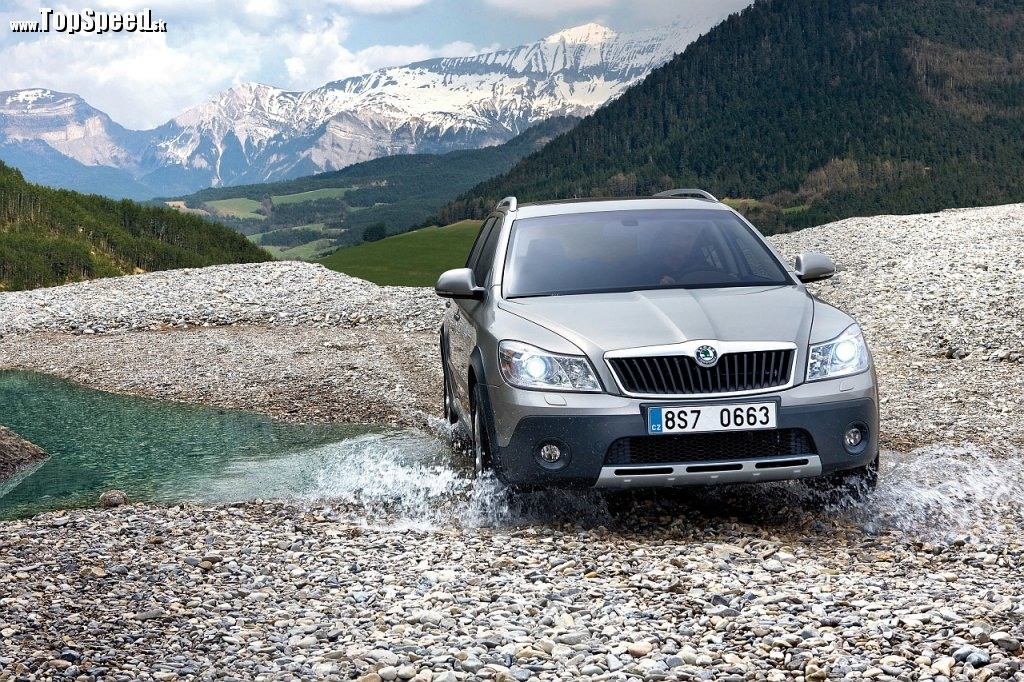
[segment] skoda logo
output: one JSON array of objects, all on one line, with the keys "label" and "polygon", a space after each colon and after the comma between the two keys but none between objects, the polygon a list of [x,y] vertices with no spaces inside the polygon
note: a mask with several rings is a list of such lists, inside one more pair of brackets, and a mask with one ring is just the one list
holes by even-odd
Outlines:
[{"label": "skoda logo", "polygon": [[702,345],[697,348],[695,352],[695,359],[701,366],[708,367],[715,365],[718,359],[718,354],[716,350],[709,345]]}]

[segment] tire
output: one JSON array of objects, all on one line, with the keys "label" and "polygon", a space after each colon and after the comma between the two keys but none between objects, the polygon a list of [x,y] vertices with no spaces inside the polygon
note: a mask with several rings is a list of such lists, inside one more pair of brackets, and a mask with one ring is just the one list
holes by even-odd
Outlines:
[{"label": "tire", "polygon": [[458,413],[455,406],[455,399],[451,387],[451,382],[443,340],[441,346],[442,378],[442,412],[444,420],[449,424],[448,437],[449,445],[453,451],[463,453],[470,449],[469,444],[469,435],[460,423]]},{"label": "tire", "polygon": [[484,389],[480,384],[476,384],[473,389],[471,411],[472,435],[471,433],[472,445],[471,452],[474,459],[474,470],[477,477],[481,477],[493,471],[493,465],[488,434],[489,425],[489,419],[484,403]]},{"label": "tire", "polygon": [[450,424],[456,424],[457,418],[453,403],[453,395],[450,387],[449,374],[447,368],[447,363],[442,354],[443,389],[442,404],[442,411],[444,419]]},{"label": "tire", "polygon": [[854,503],[862,501],[867,498],[876,487],[879,473],[879,456],[877,456],[867,465],[853,469],[841,471],[825,476],[805,481],[811,493],[812,501],[818,504],[835,504],[849,501]]}]

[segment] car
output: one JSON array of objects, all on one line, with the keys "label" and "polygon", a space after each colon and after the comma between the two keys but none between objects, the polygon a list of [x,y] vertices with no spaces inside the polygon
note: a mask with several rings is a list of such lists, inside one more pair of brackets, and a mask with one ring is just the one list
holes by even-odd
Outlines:
[{"label": "car", "polygon": [[455,434],[466,433],[477,474],[491,472],[509,486],[529,488],[561,486],[616,488],[704,485],[807,479],[812,490],[849,494],[874,488],[878,473],[879,411],[876,372],[862,332],[854,318],[809,294],[805,283],[832,277],[837,269],[829,256],[815,252],[800,253],[792,267],[743,216],[703,190],[678,189],[643,198],[567,200],[519,204],[514,196],[503,199],[483,223],[464,267],[444,272],[435,283],[436,294],[447,299],[440,335],[444,414]]}]

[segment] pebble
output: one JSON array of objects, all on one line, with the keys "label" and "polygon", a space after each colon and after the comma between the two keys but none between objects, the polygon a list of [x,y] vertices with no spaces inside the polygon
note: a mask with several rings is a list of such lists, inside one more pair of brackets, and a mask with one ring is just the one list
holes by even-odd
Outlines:
[{"label": "pebble", "polygon": [[629,644],[627,647],[627,651],[633,658],[641,658],[648,655],[653,649],[653,646],[650,642],[642,641]]},{"label": "pebble", "polygon": [[991,633],[990,639],[994,644],[1007,651],[1013,653],[1018,652],[1022,647],[1020,639],[1003,631]]}]

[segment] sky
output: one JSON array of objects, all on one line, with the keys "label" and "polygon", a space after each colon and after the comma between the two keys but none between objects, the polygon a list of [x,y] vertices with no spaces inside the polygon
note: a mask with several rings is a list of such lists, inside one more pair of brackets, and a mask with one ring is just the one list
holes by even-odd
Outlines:
[{"label": "sky", "polygon": [[[619,32],[629,32],[692,17],[723,19],[752,0],[135,0],[135,4],[119,1],[95,0],[79,5],[41,3],[37,0],[0,0],[0,91],[41,88],[78,94],[126,128],[151,129],[240,82],[258,82],[290,90],[308,90],[335,80],[435,57],[467,56],[533,42],[566,28],[594,21]],[[89,7],[97,13],[138,13],[149,7],[153,22],[164,21],[166,32],[74,33],[56,30],[58,22],[71,27]],[[10,21],[42,21],[41,7],[51,8],[49,33],[17,33]]]}]

